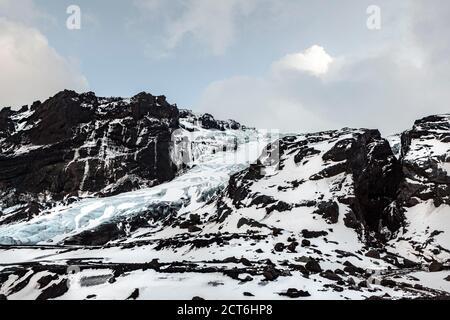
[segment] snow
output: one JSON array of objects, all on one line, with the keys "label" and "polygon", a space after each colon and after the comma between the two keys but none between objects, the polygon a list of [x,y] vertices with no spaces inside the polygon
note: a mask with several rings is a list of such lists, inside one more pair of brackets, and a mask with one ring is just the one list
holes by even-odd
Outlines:
[{"label": "snow", "polygon": [[[439,246],[445,249],[450,250],[450,206],[444,205],[436,208],[432,201],[428,201],[419,204],[411,208],[408,208],[405,214],[407,221],[406,231],[401,233],[398,238],[391,241],[390,244],[396,252],[414,261],[422,261],[426,258],[438,258],[444,261],[450,258],[450,253],[444,251],[437,255],[430,252]],[[417,258],[417,251],[414,244],[421,246],[424,252]],[[431,238],[432,233],[436,231],[441,233]],[[413,242],[407,241],[407,239],[413,239]]]}]

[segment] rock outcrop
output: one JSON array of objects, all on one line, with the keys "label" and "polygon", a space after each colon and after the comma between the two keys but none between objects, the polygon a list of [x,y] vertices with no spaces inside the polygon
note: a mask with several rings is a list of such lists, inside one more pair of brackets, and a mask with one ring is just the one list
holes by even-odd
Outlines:
[{"label": "rock outcrop", "polygon": [[106,196],[152,186],[172,179],[177,171],[171,161],[170,152],[171,132],[179,127],[179,112],[176,106],[169,104],[164,96],[155,97],[147,93],[141,93],[129,99],[96,97],[94,93],[77,94],[73,91],[63,91],[44,102],[36,102],[29,107],[25,106],[19,112],[4,108],[0,113],[0,203],[4,203],[4,207],[18,206],[18,210],[2,222],[30,218],[48,203],[64,201],[85,196]]}]

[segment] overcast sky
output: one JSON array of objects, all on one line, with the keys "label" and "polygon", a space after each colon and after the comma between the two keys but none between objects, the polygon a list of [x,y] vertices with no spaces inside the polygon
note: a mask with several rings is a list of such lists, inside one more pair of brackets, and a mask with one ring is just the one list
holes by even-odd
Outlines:
[{"label": "overcast sky", "polygon": [[[142,91],[166,95],[169,101],[182,107],[213,114],[218,118],[232,118],[252,126],[301,132],[346,127],[364,127],[379,128],[385,134],[401,131],[411,126],[414,120],[425,115],[449,112],[448,103],[450,96],[450,36],[450,0],[370,0],[310,0],[70,0],[0,0],[0,106],[19,106],[49,97],[63,88],[94,92],[104,96],[130,96]],[[67,7],[74,4],[81,8],[81,30],[70,30],[66,27]],[[372,16],[366,12],[369,5],[377,5],[381,10],[381,29],[368,29],[367,20]]]}]

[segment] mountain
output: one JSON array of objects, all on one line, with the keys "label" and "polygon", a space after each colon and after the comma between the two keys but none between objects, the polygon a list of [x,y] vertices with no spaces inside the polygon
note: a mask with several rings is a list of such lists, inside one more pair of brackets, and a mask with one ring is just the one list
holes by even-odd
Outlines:
[{"label": "mountain", "polygon": [[[171,136],[173,131],[179,129],[180,112],[176,106],[169,104],[164,96],[154,96],[143,92],[129,99],[96,97],[94,93],[77,94],[73,91],[63,91],[44,102],[36,102],[17,111],[6,108],[0,111],[0,207],[15,208],[5,216],[0,214],[0,225],[23,220],[29,220],[44,210],[61,203],[68,204],[80,198],[92,196],[103,197],[153,186],[173,179],[179,170],[172,162],[170,155]],[[239,128],[238,122],[217,121],[209,115],[203,115],[198,121],[204,121],[204,126],[223,130],[228,126]],[[194,117],[193,113],[183,110],[181,117]]]},{"label": "mountain", "polygon": [[167,103],[165,98],[142,93],[130,99],[96,97],[93,93],[81,94],[65,90],[47,101],[14,111],[3,109],[0,113],[0,200],[0,296],[10,299],[128,299],[189,299],[198,296],[209,299],[358,299],[381,298],[391,299],[444,298],[450,296],[450,115],[436,115],[416,121],[412,129],[386,139],[377,130],[345,128],[341,130],[292,135],[248,128],[233,120],[219,121],[209,114],[199,115]]}]

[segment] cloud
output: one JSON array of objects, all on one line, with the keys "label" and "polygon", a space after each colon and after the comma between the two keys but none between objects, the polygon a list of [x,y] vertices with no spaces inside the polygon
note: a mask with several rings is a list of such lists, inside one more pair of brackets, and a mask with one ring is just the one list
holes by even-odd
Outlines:
[{"label": "cloud", "polygon": [[24,23],[28,25],[32,23],[44,22],[48,24],[56,24],[55,18],[49,15],[42,11],[38,8],[33,0],[23,0],[19,1],[15,0],[0,0],[0,10],[2,18],[7,18],[12,21]]},{"label": "cloud", "polygon": [[7,106],[20,107],[21,105],[28,104],[37,99],[44,99],[63,89],[85,90],[88,86],[87,80],[76,68],[71,62],[61,56],[50,46],[46,37],[36,29],[24,25],[20,23],[13,22],[4,18],[0,18],[0,70],[0,106]]},{"label": "cloud", "polygon": [[334,60],[324,49],[322,46],[315,45],[302,52],[287,55],[280,60],[274,63],[273,67],[276,72],[288,71],[292,70],[295,71],[306,72],[312,75],[316,76],[320,76],[325,74],[328,72],[330,65]]},{"label": "cloud", "polygon": [[215,117],[221,119],[235,119],[246,125],[256,127],[262,129],[279,129],[283,131],[302,132],[308,132],[328,129],[332,128],[333,124],[318,114],[311,111],[307,108],[289,92],[282,81],[278,78],[269,76],[262,78],[240,76],[212,83],[204,92],[200,100],[195,109],[201,112],[208,112],[214,114]]},{"label": "cloud", "polygon": [[172,1],[152,0],[137,0],[133,3],[140,9],[150,13],[153,19],[155,18],[155,13],[158,12],[165,16],[164,22],[165,46],[168,51],[178,48],[186,39],[193,39],[200,45],[206,47],[213,55],[223,55],[226,51],[233,43],[237,33],[236,27],[238,19],[248,17],[256,8],[256,4],[261,0],[223,0],[219,1],[203,0],[176,0]]},{"label": "cloud", "polygon": [[430,114],[448,112],[447,103],[450,97],[445,88],[449,82],[440,83],[434,72],[429,72],[434,69],[429,63],[418,65],[414,59],[404,59],[401,44],[387,46],[375,55],[331,57],[324,48],[317,45],[302,51],[290,54],[273,63],[271,68],[261,77],[238,76],[212,83],[204,91],[196,106],[199,111],[212,113],[222,118],[230,117],[249,125],[262,128],[296,132],[306,132],[347,127],[357,127],[378,128],[385,134],[391,134],[409,128],[417,118]]}]

